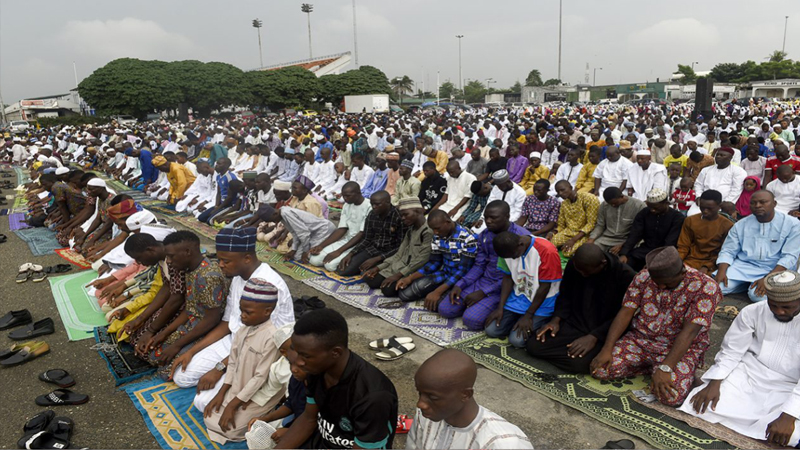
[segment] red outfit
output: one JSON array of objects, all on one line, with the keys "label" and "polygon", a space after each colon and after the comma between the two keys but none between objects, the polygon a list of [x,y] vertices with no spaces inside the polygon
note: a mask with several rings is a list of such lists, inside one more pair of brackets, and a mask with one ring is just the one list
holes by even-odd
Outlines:
[{"label": "red outfit", "polygon": [[[692,207],[687,203],[696,201],[696,195],[694,190],[692,189],[684,193],[680,188],[676,188],[672,195],[673,200],[675,200],[675,204],[679,211],[687,211]],[[686,203],[682,204],[677,201],[685,201]]]},{"label": "red outfit", "polygon": [[777,168],[782,165],[788,165],[792,166],[793,170],[796,172],[800,171],[800,161],[794,157],[790,156],[790,158],[786,161],[780,161],[776,156],[772,156],[767,158],[765,170],[771,170],[772,179],[767,181],[769,181],[777,179]]},{"label": "red outfit", "polygon": [[644,374],[651,374],[654,368],[660,364],[669,352],[676,338],[687,321],[702,326],[700,331],[684,356],[673,369],[671,378],[678,392],[669,399],[662,399],[662,403],[669,406],[678,406],[684,401],[692,387],[695,369],[702,365],[705,352],[710,344],[708,333],[716,307],[722,298],[718,284],[711,278],[692,268],[686,267],[685,279],[674,289],[659,289],[645,269],[636,276],[627,291],[622,306],[639,310],[634,317],[630,329],[615,345],[612,352],[613,358],[608,370],[600,369],[593,375],[599,379],[614,379]]}]

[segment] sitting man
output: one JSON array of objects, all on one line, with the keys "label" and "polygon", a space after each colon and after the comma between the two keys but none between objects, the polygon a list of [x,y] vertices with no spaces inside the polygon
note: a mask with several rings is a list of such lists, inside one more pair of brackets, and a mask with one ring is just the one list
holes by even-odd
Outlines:
[{"label": "sitting man", "polygon": [[597,197],[592,194],[575,190],[569,182],[564,179],[556,183],[556,191],[562,200],[556,230],[547,235],[547,239],[555,245],[565,257],[571,257],[574,253],[587,239],[596,226],[599,204]]},{"label": "sitting man", "polygon": [[447,174],[445,178],[447,185],[445,193],[433,209],[441,209],[455,220],[459,219],[466,207],[472,197],[471,188],[472,183],[476,181],[476,177],[468,172],[462,170],[460,164],[455,160],[451,160],[447,166]]},{"label": "sitting man", "polygon": [[719,214],[722,197],[718,191],[708,190],[701,195],[697,202],[700,208],[701,214],[687,217],[684,221],[678,241],[677,248],[681,258],[687,266],[694,268],[705,274],[710,274],[716,271],[717,267],[716,262],[724,241],[729,231],[734,225],[730,219]]},{"label": "sitting man", "polygon": [[613,254],[617,256],[630,233],[636,215],[646,207],[645,203],[635,198],[626,196],[619,188],[612,186],[605,189],[603,193],[604,202],[600,204],[596,226],[592,231],[586,243],[594,243],[603,250]]},{"label": "sitting man", "polygon": [[656,188],[667,190],[668,178],[666,167],[662,164],[654,164],[651,160],[652,156],[650,150],[640,150],[636,152],[636,163],[629,168],[628,173],[628,183],[627,185],[628,195],[641,201],[645,201],[650,191]]},{"label": "sitting man", "polygon": [[311,248],[309,262],[313,265],[319,267],[324,266],[327,271],[335,272],[340,263],[362,239],[366,217],[372,209],[371,203],[363,197],[358,183],[349,181],[342,188],[342,198],[344,202],[339,222],[339,227],[319,245]]},{"label": "sitting man", "polygon": [[670,246],[653,250],[646,257],[647,268],[635,277],[625,295],[621,309],[611,324],[605,343],[599,353],[591,363],[592,376],[605,380],[652,373],[651,391],[660,402],[668,406],[678,406],[683,402],[691,389],[696,368],[702,364],[705,352],[710,344],[708,333],[716,307],[723,298],[719,287],[713,279],[694,269],[685,267],[676,249]]},{"label": "sitting man", "polygon": [[398,251],[406,230],[399,212],[396,207],[391,204],[391,196],[383,189],[372,194],[370,198],[371,210],[367,215],[364,225],[363,236],[357,245],[340,262],[337,273],[342,276],[352,276],[363,273],[382,262]]},{"label": "sitting man", "polygon": [[715,277],[721,288],[723,295],[747,292],[751,301],[756,302],[766,300],[764,280],[768,274],[796,268],[800,254],[800,221],[776,210],[776,202],[773,194],[765,190],[754,192],[750,200],[751,215],[740,220],[730,229],[717,259],[718,270]]},{"label": "sitting man", "polygon": [[498,415],[479,405],[474,398],[474,386],[477,376],[477,366],[469,356],[458,350],[445,348],[429,358],[420,366],[415,375],[415,384],[419,395],[415,417],[406,441],[406,450],[427,449],[463,449],[470,448],[493,449],[533,449],[531,443],[521,430]]},{"label": "sitting man", "polygon": [[536,236],[541,237],[546,236],[555,229],[557,224],[561,205],[558,199],[549,195],[550,183],[547,179],[540,179],[533,184],[533,195],[528,196],[524,201],[520,218],[516,222],[517,224],[523,226],[530,232]]},{"label": "sitting man", "polygon": [[554,245],[545,239],[527,235],[519,235],[508,231],[498,234],[493,240],[494,249],[498,257],[498,269],[505,273],[501,286],[500,301],[497,307],[487,318],[485,332],[489,337],[503,338],[507,336],[509,343],[518,348],[523,348],[532,333],[546,323],[553,312],[562,275],[560,258]]},{"label": "sitting man", "polygon": [[495,235],[507,231],[520,235],[526,235],[530,234],[527,230],[510,221],[510,213],[508,204],[500,200],[496,200],[486,206],[484,214],[486,222],[486,228],[477,236],[478,244],[478,250],[475,262],[467,274],[456,283],[451,290],[449,296],[449,301],[443,301],[439,306],[439,314],[446,318],[452,318],[462,316],[466,327],[471,330],[482,330],[489,314],[495,310],[500,300],[500,289],[504,275],[497,267],[497,257],[492,244]]},{"label": "sitting man", "polygon": [[648,193],[646,207],[636,215],[628,237],[619,252],[620,260],[629,265],[636,271],[640,271],[645,265],[645,258],[648,253],[657,248],[665,246],[676,246],[684,219],[681,213],[670,207],[667,193],[663,189],[655,188]]},{"label": "sitting man", "polygon": [[[510,208],[510,220],[517,223],[522,213],[522,207],[526,198],[525,191],[517,184],[510,180],[508,173],[505,169],[501,169],[492,173],[491,178],[493,185],[494,185],[487,200],[487,204],[495,200],[501,200],[507,203]],[[483,218],[474,223],[473,228],[477,231],[482,231],[485,226]]]},{"label": "sitting man", "polygon": [[787,165],[782,165],[776,168],[777,179],[770,181],[767,185],[765,189],[773,193],[777,204],[776,210],[795,217],[800,217],[800,212],[797,207],[800,207],[800,177],[797,177],[792,167]]},{"label": "sitting man", "polygon": [[773,445],[790,447],[800,439],[800,425],[797,421],[800,416],[800,394],[796,388],[800,379],[800,366],[796,350],[800,345],[799,322],[793,321],[800,312],[800,275],[791,269],[778,273],[768,275],[764,283],[767,294],[767,301],[744,307],[727,332],[712,367],[702,376],[703,384],[694,389],[680,408],[684,412],[701,418],[712,423],[718,423],[752,439],[766,439]]},{"label": "sitting man", "polygon": [[383,295],[389,297],[398,297],[398,291],[395,284],[402,278],[408,276],[420,269],[428,262],[431,252],[431,244],[433,237],[433,231],[428,227],[423,208],[418,198],[403,198],[398,206],[404,225],[407,229],[400,246],[397,252],[376,266],[368,270],[365,274],[364,282],[372,289],[380,288]]},{"label": "sitting man", "polygon": [[477,255],[478,243],[474,234],[454,222],[444,211],[436,210],[428,215],[428,225],[433,232],[432,251],[430,259],[426,265],[417,271],[398,280],[396,286],[401,301],[408,302],[424,299],[426,309],[437,312],[439,304],[444,299],[449,300],[445,294],[450,289],[467,273],[472,266]]},{"label": "sitting man", "polygon": [[[526,347],[529,354],[536,358],[547,360],[555,366],[570,373],[590,373],[590,363],[602,348],[612,322],[621,307],[623,298],[636,273],[628,266],[620,262],[617,256],[603,250],[598,245],[587,243],[578,249],[566,266],[552,319],[537,331],[536,339],[528,339]],[[615,187],[609,187],[604,191],[604,195],[612,189],[619,189]]]},{"label": "sitting man", "polygon": [[310,439],[306,448],[392,448],[398,409],[398,400],[396,390],[391,380],[378,369],[348,348],[348,326],[346,320],[336,311],[325,308],[305,313],[297,322],[291,339],[293,352],[297,354],[297,365],[308,374],[306,381],[307,402],[304,411],[294,421],[286,433],[281,438],[277,448],[299,448]]},{"label": "sitting man", "polygon": [[167,161],[163,156],[157,156],[152,159],[153,164],[157,170],[166,173],[169,184],[168,203],[173,205],[177,203],[179,199],[183,198],[185,193],[195,181],[196,177],[187,167],[180,164],[181,163]]},{"label": "sitting man", "polygon": [[470,190],[472,195],[468,203],[456,223],[458,223],[466,228],[472,228],[475,223],[482,220],[483,212],[486,206],[490,194],[493,188],[491,184],[480,181],[474,181],[470,187]]},{"label": "sitting man", "polygon": [[415,165],[409,160],[405,160],[400,164],[399,173],[400,177],[396,182],[394,194],[392,196],[392,204],[396,206],[399,205],[400,200],[411,197],[419,198],[420,194],[421,183],[418,178],[412,176],[412,171]]},{"label": "sitting man", "polygon": [[291,236],[290,242],[283,257],[286,261],[297,259],[304,263],[308,263],[311,249],[318,246],[332,234],[336,229],[333,223],[326,219],[296,208],[286,206],[276,210],[267,205],[261,212],[269,222],[280,222]]}]

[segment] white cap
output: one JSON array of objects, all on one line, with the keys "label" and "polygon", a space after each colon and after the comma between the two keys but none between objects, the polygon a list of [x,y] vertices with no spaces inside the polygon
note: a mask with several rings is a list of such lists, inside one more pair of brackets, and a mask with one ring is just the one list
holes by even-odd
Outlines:
[{"label": "white cap", "polygon": [[170,234],[176,232],[176,229],[164,225],[154,224],[146,224],[141,226],[139,232],[143,234],[148,234],[154,237],[157,241],[161,242]]},{"label": "white cap", "polygon": [[47,161],[47,157],[45,155],[41,155],[41,154],[37,156],[37,161],[43,162]]},{"label": "white cap", "polygon": [[56,169],[55,174],[56,175],[62,175],[68,173],[69,173],[69,169],[66,167],[60,167]]},{"label": "white cap", "polygon": [[636,156],[651,156],[651,151],[649,150],[639,150],[636,152]]},{"label": "white cap", "polygon": [[542,156],[540,152],[532,152],[529,157],[529,159],[532,158],[540,158],[540,160]]},{"label": "white cap", "polygon": [[90,179],[87,184],[87,186],[101,187],[106,188],[107,186],[105,181],[97,177]]},{"label": "white cap", "polygon": [[152,223],[156,219],[155,215],[151,212],[147,210],[142,210],[130,216],[126,219],[126,225],[130,231],[135,231],[140,229],[144,225]]},{"label": "white cap", "polygon": [[42,146],[42,149],[46,149],[53,150],[53,146],[49,144],[45,144],[47,145]]}]

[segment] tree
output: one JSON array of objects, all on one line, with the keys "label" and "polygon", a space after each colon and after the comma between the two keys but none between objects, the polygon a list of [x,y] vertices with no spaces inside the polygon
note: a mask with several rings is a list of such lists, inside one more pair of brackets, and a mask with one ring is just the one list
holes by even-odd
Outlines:
[{"label": "tree", "polygon": [[402,104],[403,96],[413,91],[414,83],[412,79],[409,76],[405,75],[401,77],[395,77],[390,81],[390,85],[395,97],[399,99],[400,103]]},{"label": "tree", "polygon": [[461,92],[451,81],[446,81],[440,85],[439,92],[439,97],[442,99],[452,99],[461,96]]},{"label": "tree", "polygon": [[245,74],[239,69],[229,64],[217,62],[203,63],[199,61],[189,60],[169,63],[166,68],[167,73],[178,89],[181,102],[185,102],[202,116],[208,116],[212,110],[229,105],[246,105],[250,103],[250,88],[246,80]]},{"label": "tree", "polygon": [[679,81],[682,84],[690,84],[696,81],[697,76],[691,66],[678,64],[678,68],[677,73],[684,75],[682,76]]},{"label": "tree", "polygon": [[487,91],[483,84],[477,80],[471,80],[468,84],[464,86],[464,98],[466,103],[483,103],[486,95]]},{"label": "tree", "polygon": [[319,78],[320,84],[320,100],[327,101],[339,105],[346,95],[392,94],[392,89],[386,76],[383,72],[376,68],[371,66],[362,66],[357,69],[348,71],[338,75],[326,75]]},{"label": "tree", "polygon": [[551,78],[544,82],[544,86],[552,86],[561,85],[562,83],[563,82],[559,79],[555,78]]},{"label": "tree", "polygon": [[788,54],[784,51],[774,50],[768,57],[769,62],[781,62],[785,60]]},{"label": "tree", "polygon": [[516,81],[514,85],[510,88],[511,92],[516,94],[520,94],[522,90],[522,86],[520,82],[518,81]]},{"label": "tree", "polygon": [[745,74],[745,68],[743,64],[729,63],[721,63],[714,66],[711,71],[709,77],[718,82],[732,82],[744,76]]},{"label": "tree", "polygon": [[536,69],[534,69],[529,72],[525,82],[525,86],[542,86],[543,83],[540,71]]},{"label": "tree", "polygon": [[316,98],[320,95],[321,87],[321,81],[311,72],[303,68],[295,66],[291,66],[275,70],[247,72],[248,84],[256,105],[266,105],[273,109],[280,109],[288,107],[306,107]]}]

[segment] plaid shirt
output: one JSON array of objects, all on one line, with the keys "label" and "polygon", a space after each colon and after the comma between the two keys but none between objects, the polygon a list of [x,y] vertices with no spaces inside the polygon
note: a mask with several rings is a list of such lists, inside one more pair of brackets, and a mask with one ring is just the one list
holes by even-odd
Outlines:
[{"label": "plaid shirt", "polygon": [[385,218],[381,218],[374,210],[370,212],[366,218],[363,238],[353,251],[353,256],[365,250],[370,257],[380,256],[383,260],[397,252],[407,229],[403,223],[399,212],[397,208],[393,206]]},{"label": "plaid shirt", "polygon": [[452,234],[443,238],[434,235],[432,242],[432,252],[429,262],[418,272],[425,276],[431,276],[436,284],[445,284],[453,286],[467,273],[473,264],[477,255],[478,247],[477,236],[468,231],[469,230],[457,224]]},{"label": "plaid shirt", "polygon": [[473,195],[467,205],[466,209],[462,212],[463,222],[463,226],[469,228],[482,217],[482,215],[488,200],[488,196],[482,196]]}]

